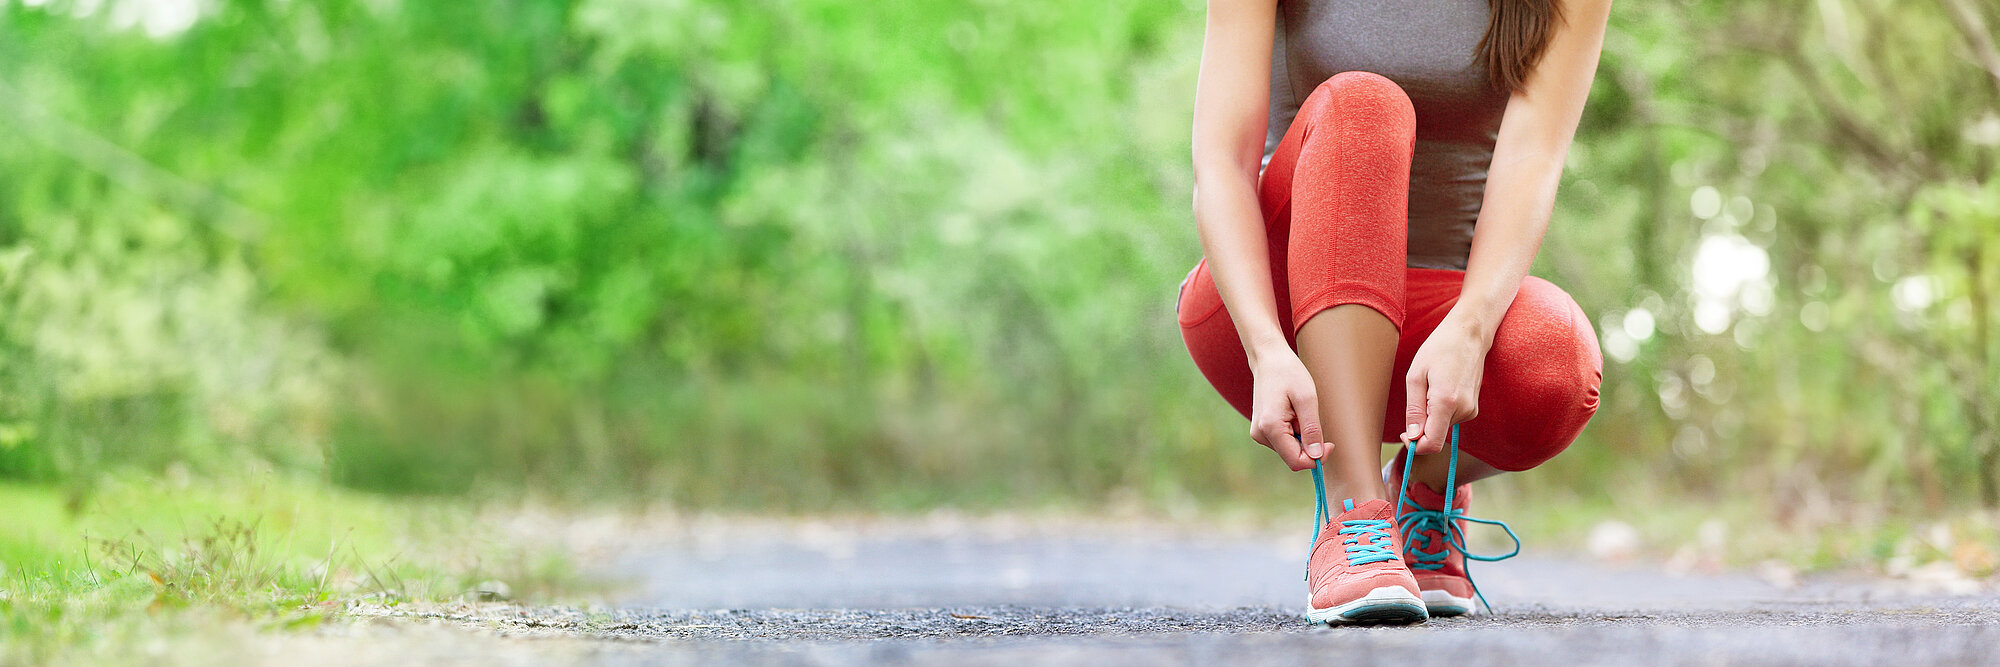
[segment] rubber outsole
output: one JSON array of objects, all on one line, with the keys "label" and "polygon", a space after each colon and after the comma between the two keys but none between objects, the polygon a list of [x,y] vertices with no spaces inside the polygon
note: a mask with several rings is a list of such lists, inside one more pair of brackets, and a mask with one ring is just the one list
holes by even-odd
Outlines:
[{"label": "rubber outsole", "polygon": [[1341,605],[1323,609],[1314,609],[1308,604],[1307,619],[1309,623],[1333,625],[1356,624],[1410,624],[1423,622],[1429,618],[1426,606],[1421,599],[1400,586],[1386,586],[1375,589],[1363,597]]},{"label": "rubber outsole", "polygon": [[1471,610],[1467,607],[1459,605],[1441,604],[1426,604],[1426,612],[1433,617],[1452,617],[1472,615]]},{"label": "rubber outsole", "polygon": [[1475,611],[1472,599],[1453,596],[1443,590],[1427,590],[1422,592],[1423,600],[1428,614],[1433,617],[1449,617],[1473,615]]}]

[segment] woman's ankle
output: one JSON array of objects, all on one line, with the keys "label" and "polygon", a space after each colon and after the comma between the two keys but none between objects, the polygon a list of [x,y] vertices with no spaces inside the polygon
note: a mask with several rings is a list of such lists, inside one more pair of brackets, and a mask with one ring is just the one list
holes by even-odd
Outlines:
[{"label": "woman's ankle", "polygon": [[[1417,456],[1410,473],[1411,484],[1422,483],[1441,494],[1450,486],[1461,486],[1505,472],[1476,459],[1461,455],[1456,475],[1451,474],[1449,457],[1442,454]],[[1395,475],[1402,475],[1400,467],[1403,462],[1399,457],[1392,460],[1392,465],[1398,466]]]},{"label": "woman's ankle", "polygon": [[1330,477],[1327,481],[1327,492],[1329,500],[1336,502],[1342,499],[1352,499],[1357,505],[1372,500],[1390,500],[1388,493],[1379,479],[1354,479],[1338,480]]}]

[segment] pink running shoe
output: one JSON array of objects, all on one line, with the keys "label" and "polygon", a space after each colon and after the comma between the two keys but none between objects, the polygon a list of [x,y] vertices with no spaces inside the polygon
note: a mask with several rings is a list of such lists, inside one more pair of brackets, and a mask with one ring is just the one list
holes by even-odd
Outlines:
[{"label": "pink running shoe", "polygon": [[[1398,495],[1396,522],[1406,545],[1402,553],[1417,582],[1428,614],[1437,617],[1477,614],[1476,602],[1490,609],[1467,571],[1466,560],[1495,561],[1510,558],[1519,553],[1520,541],[1503,522],[1465,516],[1471,494],[1470,485],[1458,485],[1443,494],[1424,483],[1410,483],[1404,478],[1411,469],[1410,448],[1405,446],[1383,470],[1386,487]],[[1512,552],[1497,556],[1469,555],[1464,546],[1464,529],[1467,521],[1501,527],[1516,544]],[[1447,475],[1448,483],[1454,480],[1458,456],[1458,426],[1452,426],[1450,448],[1452,472]]]},{"label": "pink running shoe", "polygon": [[[1443,496],[1423,482],[1412,482],[1402,497],[1403,516],[1398,519],[1406,545],[1404,553],[1406,562],[1411,568],[1427,610],[1431,616],[1450,617],[1476,613],[1474,586],[1466,573],[1464,551],[1451,547],[1451,541],[1443,532],[1443,521],[1417,522],[1410,520],[1409,512],[1413,510],[1440,512],[1445,508]],[[1459,485],[1455,491],[1451,509],[1457,514],[1465,512],[1469,505],[1471,485]],[[1402,489],[1401,465],[1391,464],[1388,488],[1394,490]],[[1457,527],[1462,533],[1463,525]]]},{"label": "pink running shoe", "polygon": [[[1310,594],[1307,617],[1310,623],[1342,624],[1361,623],[1418,623],[1428,618],[1416,581],[1401,557],[1400,533],[1394,526],[1393,508],[1388,501],[1377,499],[1356,505],[1351,499],[1342,501],[1343,512],[1336,516],[1323,509],[1317,516],[1327,518],[1317,528],[1306,572]],[[1315,480],[1324,509],[1324,486],[1321,471],[1315,468]]]}]

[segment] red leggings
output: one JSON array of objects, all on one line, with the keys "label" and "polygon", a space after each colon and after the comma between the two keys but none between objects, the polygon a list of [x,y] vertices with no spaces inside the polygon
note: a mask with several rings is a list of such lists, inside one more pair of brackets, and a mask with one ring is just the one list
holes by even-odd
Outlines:
[{"label": "red leggings", "polygon": [[[1408,176],[1416,124],[1411,104],[1399,86],[1376,74],[1349,71],[1330,78],[1308,98],[1267,165],[1260,184],[1260,201],[1266,224],[1272,278],[1282,327],[1295,348],[1297,327],[1321,311],[1343,304],[1361,304],[1379,311],[1398,327],[1400,337],[1383,426],[1383,442],[1395,442],[1405,429],[1405,382],[1412,357],[1458,300],[1464,273],[1457,270],[1406,268]],[[1592,325],[1570,296],[1544,279],[1527,277],[1495,333],[1479,395],[1479,416],[1461,426],[1461,451],[1502,470],[1525,471],[1554,457],[1574,440],[1598,407],[1602,362]],[[1183,338],[1197,366],[1230,404],[1248,417],[1254,383],[1241,342],[1203,260],[1182,283],[1178,313]]]}]

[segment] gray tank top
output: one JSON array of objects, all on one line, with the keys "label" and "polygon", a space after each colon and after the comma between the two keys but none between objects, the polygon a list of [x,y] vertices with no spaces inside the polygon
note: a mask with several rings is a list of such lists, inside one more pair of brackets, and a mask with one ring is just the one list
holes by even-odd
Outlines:
[{"label": "gray tank top", "polygon": [[1275,34],[1266,161],[1285,134],[1304,99],[1325,79],[1342,71],[1359,70],[1380,74],[1402,86],[1413,102],[1417,124],[1409,191],[1407,264],[1412,267],[1464,269],[1508,93],[1491,88],[1476,50],[1489,22],[1488,0],[1280,0]]}]

